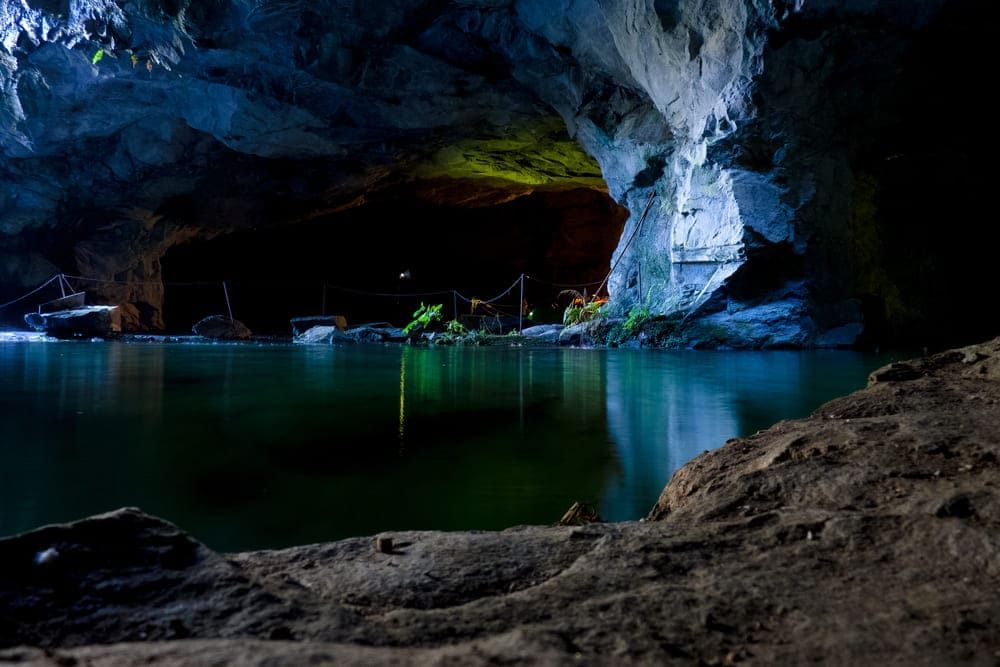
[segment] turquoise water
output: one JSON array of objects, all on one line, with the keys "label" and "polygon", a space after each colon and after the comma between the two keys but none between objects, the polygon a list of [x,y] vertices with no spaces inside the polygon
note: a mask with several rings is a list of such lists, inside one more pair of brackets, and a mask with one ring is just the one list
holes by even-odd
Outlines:
[{"label": "turquoise water", "polygon": [[868,373],[885,359],[848,352],[668,352],[370,347],[326,347],[113,343],[0,343],[0,536],[131,504],[175,522],[215,549],[236,550],[287,546],[396,529],[497,529],[513,525],[554,522],[576,500],[593,502],[605,519],[624,520],[645,516],[673,471],[699,453],[783,419],[805,415],[827,400],[863,386]]}]

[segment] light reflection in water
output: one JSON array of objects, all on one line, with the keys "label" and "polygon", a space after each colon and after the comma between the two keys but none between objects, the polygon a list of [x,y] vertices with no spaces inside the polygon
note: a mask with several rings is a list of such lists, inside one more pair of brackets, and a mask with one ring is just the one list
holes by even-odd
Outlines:
[{"label": "light reflection in water", "polygon": [[823,402],[863,386],[868,372],[882,361],[870,355],[825,351],[789,352],[673,352],[646,353],[624,352],[606,355],[607,418],[608,432],[618,454],[620,470],[609,479],[601,504],[605,516],[616,521],[643,516],[651,507],[649,499],[657,496],[674,471],[702,452],[717,447],[730,438],[752,434],[782,419],[806,416]]},{"label": "light reflection in water", "polygon": [[406,363],[407,353],[405,349],[400,356],[399,400],[399,425],[398,429],[400,442],[400,448],[402,449],[405,436],[405,402],[406,380]]}]

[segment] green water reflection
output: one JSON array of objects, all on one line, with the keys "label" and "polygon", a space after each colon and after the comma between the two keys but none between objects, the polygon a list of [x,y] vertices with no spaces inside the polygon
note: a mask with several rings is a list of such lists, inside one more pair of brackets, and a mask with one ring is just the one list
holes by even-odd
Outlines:
[{"label": "green water reflection", "polygon": [[218,550],[235,550],[292,545],[394,529],[495,529],[517,524],[553,522],[574,500],[593,500],[608,519],[634,519],[646,514],[673,470],[703,450],[785,418],[805,415],[825,400],[862,386],[868,372],[883,360],[858,354],[827,352],[730,353],[537,350],[50,343],[0,343],[0,535],[132,504],[178,523]]}]

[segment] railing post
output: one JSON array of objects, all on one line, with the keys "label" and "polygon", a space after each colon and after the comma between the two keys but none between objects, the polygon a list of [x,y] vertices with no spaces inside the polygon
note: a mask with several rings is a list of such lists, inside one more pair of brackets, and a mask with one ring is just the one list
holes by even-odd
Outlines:
[{"label": "railing post", "polygon": [[520,279],[520,290],[519,313],[519,333],[523,333],[523,323],[524,305],[525,275],[526,274],[522,273]]}]

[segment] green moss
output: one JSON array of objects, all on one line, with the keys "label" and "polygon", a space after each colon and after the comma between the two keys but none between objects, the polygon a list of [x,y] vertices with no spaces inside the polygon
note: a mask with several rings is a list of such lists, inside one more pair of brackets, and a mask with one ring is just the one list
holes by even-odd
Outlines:
[{"label": "green moss", "polygon": [[595,160],[584,152],[576,142],[567,135],[561,119],[549,118],[531,125],[511,126],[500,136],[485,136],[466,139],[441,149],[416,169],[416,176],[426,179],[445,178],[460,180],[486,180],[507,182],[521,185],[540,186],[605,187],[600,170]]}]

